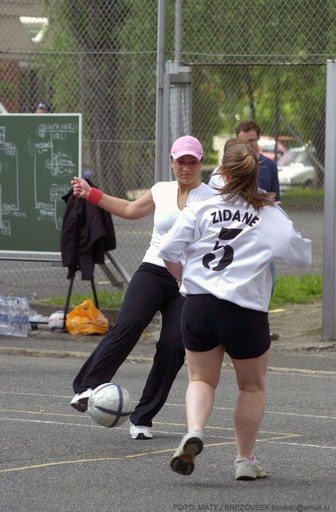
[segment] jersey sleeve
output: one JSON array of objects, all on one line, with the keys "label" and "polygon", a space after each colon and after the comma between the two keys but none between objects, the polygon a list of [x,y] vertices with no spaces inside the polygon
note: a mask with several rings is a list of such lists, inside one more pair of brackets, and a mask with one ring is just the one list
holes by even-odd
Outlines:
[{"label": "jersey sleeve", "polygon": [[312,244],[311,240],[302,237],[302,235],[293,228],[288,243],[287,248],[284,259],[284,262],[288,265],[303,267],[311,265],[312,261]]},{"label": "jersey sleeve", "polygon": [[196,221],[196,217],[190,208],[186,207],[182,212],[171,229],[163,238],[159,248],[159,257],[165,260],[177,263],[182,260],[184,251],[188,244],[195,239]]},{"label": "jersey sleeve", "polygon": [[284,235],[281,238],[277,237],[276,242],[280,241],[276,250],[274,256],[282,261],[286,264],[292,266],[298,266],[303,267],[311,265],[312,261],[312,244],[311,240],[303,237],[300,232],[295,229],[293,222],[289,217],[285,210],[284,210],[279,206],[272,206],[271,208],[276,212],[277,218],[272,217],[273,230],[274,232],[274,225],[280,234]]},{"label": "jersey sleeve", "polygon": [[223,177],[219,174],[218,175],[219,167],[218,167],[216,168],[215,168],[211,175],[209,180],[208,183],[209,186],[216,189],[216,188],[221,187],[224,185]]}]

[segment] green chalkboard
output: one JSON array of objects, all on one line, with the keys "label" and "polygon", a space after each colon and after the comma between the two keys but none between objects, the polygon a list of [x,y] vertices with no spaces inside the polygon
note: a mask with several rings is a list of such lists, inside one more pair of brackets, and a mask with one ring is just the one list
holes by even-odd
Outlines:
[{"label": "green chalkboard", "polygon": [[60,237],[65,204],[61,198],[71,187],[71,178],[81,173],[81,114],[0,114],[0,251],[51,253],[60,253]]}]

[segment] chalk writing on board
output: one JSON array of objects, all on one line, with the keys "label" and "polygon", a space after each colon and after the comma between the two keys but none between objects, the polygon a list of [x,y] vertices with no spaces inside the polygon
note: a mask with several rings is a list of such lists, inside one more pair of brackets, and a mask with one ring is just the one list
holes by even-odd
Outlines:
[{"label": "chalk writing on board", "polygon": [[74,175],[80,175],[81,163],[81,131],[82,123],[81,114],[72,113],[66,114],[23,114],[18,113],[0,116],[0,252],[30,253],[35,252],[59,252],[63,218],[66,204],[62,198],[71,190],[71,180]]},{"label": "chalk writing on board", "polygon": [[32,174],[35,213],[38,221],[52,222],[56,230],[60,232],[62,225],[62,217],[59,206],[63,196],[68,192],[71,178],[77,171],[78,165],[75,160],[79,155],[74,155],[68,150],[69,144],[64,144],[70,134],[78,134],[78,124],[69,122],[39,123],[36,131],[27,141],[29,154],[33,159],[26,161],[26,157],[6,133],[6,126],[0,126],[0,176],[6,176],[6,187],[1,186],[0,193],[0,234],[11,237],[12,231],[10,218],[27,217],[28,213],[20,200],[22,193],[27,193],[23,189],[23,184],[20,177],[23,167],[26,173],[23,181],[27,180],[28,173]]}]

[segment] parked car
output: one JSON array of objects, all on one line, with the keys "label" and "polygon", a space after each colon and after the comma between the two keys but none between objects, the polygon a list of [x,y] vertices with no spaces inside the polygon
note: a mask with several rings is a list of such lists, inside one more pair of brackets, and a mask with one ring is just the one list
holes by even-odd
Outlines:
[{"label": "parked car", "polygon": [[298,186],[308,186],[312,184],[315,176],[315,168],[312,156],[314,149],[306,146],[302,146],[300,147],[292,148],[286,151],[279,159],[277,163],[280,189],[281,191],[290,189],[291,187]]},{"label": "parked car", "polygon": [[[274,137],[266,136],[261,136],[259,140],[258,139],[258,144],[260,152],[267,157],[273,160],[275,159],[275,141]],[[277,144],[277,159],[279,159],[287,150],[286,146],[280,141],[282,140],[278,139]]]}]

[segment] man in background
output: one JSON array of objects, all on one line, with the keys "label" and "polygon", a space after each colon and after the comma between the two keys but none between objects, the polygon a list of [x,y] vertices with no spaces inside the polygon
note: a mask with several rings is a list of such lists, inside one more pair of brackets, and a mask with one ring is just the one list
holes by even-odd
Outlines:
[{"label": "man in background", "polygon": [[[258,144],[261,133],[260,127],[253,121],[249,120],[244,120],[235,129],[237,139],[229,139],[224,148],[225,152],[226,147],[233,144],[244,142],[253,148],[258,155],[258,169],[259,167],[258,184],[259,188],[273,195],[275,201],[280,201],[280,193],[277,166],[275,162],[261,153]],[[212,173],[209,181],[209,185],[215,187],[219,184],[220,176],[216,174],[217,168]]]},{"label": "man in background", "polygon": [[259,188],[274,195],[274,200],[279,201],[280,199],[280,195],[277,164],[274,161],[262,154],[259,149],[258,143],[261,133],[260,127],[253,121],[249,120],[244,120],[236,128],[236,136],[242,139],[254,149],[259,156],[258,161],[258,166],[259,170],[258,181]]}]

